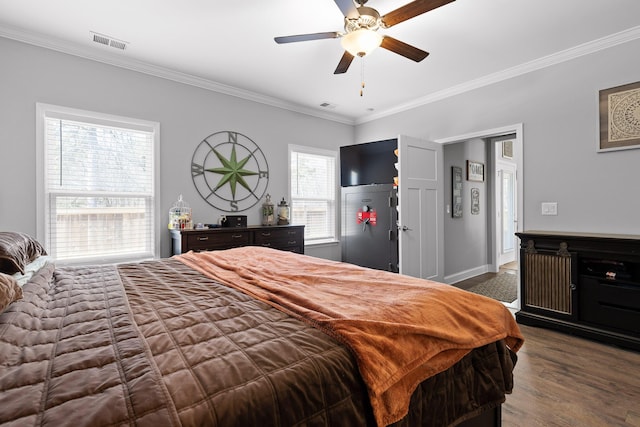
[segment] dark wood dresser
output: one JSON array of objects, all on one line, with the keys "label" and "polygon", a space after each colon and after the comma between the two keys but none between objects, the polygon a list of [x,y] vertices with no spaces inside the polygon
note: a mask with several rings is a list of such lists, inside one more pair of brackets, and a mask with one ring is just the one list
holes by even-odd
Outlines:
[{"label": "dark wood dresser", "polygon": [[276,249],[289,251],[304,254],[304,225],[293,225],[279,226],[270,226],[226,227],[201,230],[171,230],[172,242],[172,253],[175,255],[191,251],[219,250],[251,245],[270,247]]},{"label": "dark wood dresser", "polygon": [[520,256],[520,273],[521,309],[516,315],[517,321],[522,324],[547,327],[621,346],[640,350],[640,236],[531,231],[515,234],[521,239]]}]

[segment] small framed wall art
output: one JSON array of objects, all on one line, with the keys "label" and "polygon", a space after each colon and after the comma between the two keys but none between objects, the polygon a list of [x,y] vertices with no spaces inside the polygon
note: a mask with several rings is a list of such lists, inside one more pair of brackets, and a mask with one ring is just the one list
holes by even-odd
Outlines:
[{"label": "small framed wall art", "polygon": [[467,180],[469,181],[484,182],[484,165],[483,163],[467,160]]},{"label": "small framed wall art", "polygon": [[462,218],[462,188],[463,184],[462,171],[462,167],[452,166],[452,218]]},{"label": "small framed wall art", "polygon": [[640,82],[636,82],[599,91],[599,120],[600,124],[599,147],[599,151],[609,151],[636,148],[640,148]]},{"label": "small framed wall art", "polygon": [[502,141],[502,158],[509,159],[513,159],[513,141],[511,140],[504,140],[506,141]]},{"label": "small framed wall art", "polygon": [[471,214],[474,215],[478,215],[480,212],[480,190],[477,188],[471,188]]}]

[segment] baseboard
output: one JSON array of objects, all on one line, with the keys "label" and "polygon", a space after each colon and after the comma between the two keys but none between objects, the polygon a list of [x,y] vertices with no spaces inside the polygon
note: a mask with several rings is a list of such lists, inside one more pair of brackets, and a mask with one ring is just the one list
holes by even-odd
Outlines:
[{"label": "baseboard", "polygon": [[489,264],[485,264],[485,265],[474,268],[443,277],[443,282],[447,284],[454,284],[461,281],[489,272],[491,267]]}]

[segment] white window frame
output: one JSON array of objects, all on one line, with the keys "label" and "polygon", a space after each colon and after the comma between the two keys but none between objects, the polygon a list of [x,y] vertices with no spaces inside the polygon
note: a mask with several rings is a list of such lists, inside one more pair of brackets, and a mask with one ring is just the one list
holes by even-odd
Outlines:
[{"label": "white window frame", "polygon": [[[37,214],[36,235],[37,239],[44,244],[45,248],[49,247],[47,219],[50,212],[45,180],[47,176],[46,151],[46,119],[53,117],[61,119],[89,122],[99,125],[141,130],[153,133],[152,163],[153,167],[152,186],[153,199],[152,204],[153,211],[151,228],[152,232],[152,258],[160,258],[160,200],[159,187],[160,177],[159,158],[160,124],[156,122],[78,109],[43,103],[36,103],[36,210]],[[150,258],[134,258],[125,256],[121,258],[86,257],[80,262],[71,261],[66,264],[108,263],[136,261]]]},{"label": "white window frame", "polygon": [[[333,236],[325,239],[310,240],[305,237],[305,246],[313,246],[331,244],[335,244],[339,242],[339,214],[338,210],[339,206],[339,194],[338,190],[339,176],[338,151],[329,150],[292,144],[288,144],[288,189],[289,199],[293,208],[294,199],[292,195],[292,190],[291,183],[292,175],[291,164],[292,152],[302,153],[330,157],[334,159],[334,189],[333,212],[334,216],[333,223]],[[298,224],[302,226],[307,224]]]}]

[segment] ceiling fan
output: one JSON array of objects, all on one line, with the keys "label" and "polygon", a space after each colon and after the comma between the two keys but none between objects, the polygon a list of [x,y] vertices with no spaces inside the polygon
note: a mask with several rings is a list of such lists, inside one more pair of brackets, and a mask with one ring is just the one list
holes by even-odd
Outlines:
[{"label": "ceiling fan", "polygon": [[345,51],[334,73],[339,74],[345,73],[348,69],[355,56],[363,57],[379,46],[419,63],[430,54],[429,53],[387,35],[381,35],[376,31],[381,28],[386,29],[412,18],[456,0],[416,0],[382,16],[374,8],[363,6],[368,0],[358,0],[358,6],[351,0],[333,0],[344,15],[344,32],[326,32],[276,37],[275,40],[278,44],[322,39],[341,38],[341,42]]}]

